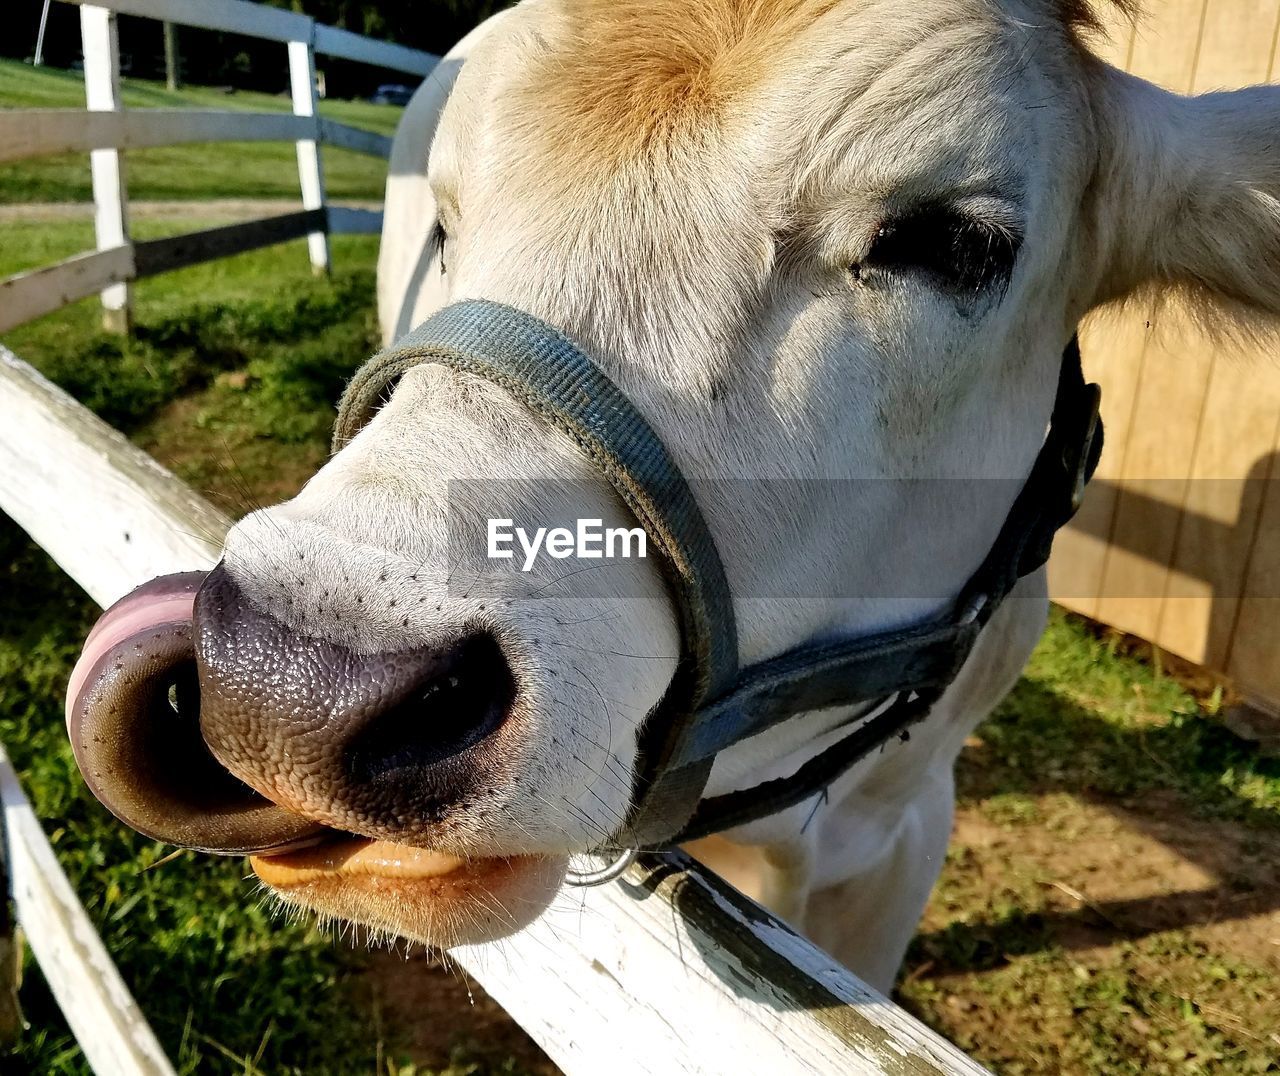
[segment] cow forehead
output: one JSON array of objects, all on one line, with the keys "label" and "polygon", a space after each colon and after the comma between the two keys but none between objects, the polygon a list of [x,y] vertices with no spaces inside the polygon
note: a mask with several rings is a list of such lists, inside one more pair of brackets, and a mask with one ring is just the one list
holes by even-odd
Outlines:
[{"label": "cow forehead", "polygon": [[1070,39],[1084,7],[1046,0],[973,0],[556,0],[539,11],[541,48],[517,71],[524,82],[524,96],[535,103],[546,125],[580,155],[588,152],[598,164],[656,151],[700,135],[712,124],[730,126],[752,99],[795,104],[794,91],[811,101],[859,91],[859,78],[878,79],[903,61],[903,53],[924,49],[931,65],[946,68],[956,89],[990,80],[992,48],[1004,41],[1026,56],[1028,33]]},{"label": "cow forehead", "polygon": [[1027,137],[1038,125],[1031,113],[1060,97],[1050,85],[1033,86],[1029,61],[1044,52],[1069,79],[1072,32],[1059,17],[1046,15],[1039,23],[988,0],[554,0],[531,5],[463,71],[460,96],[473,98],[468,134],[487,127],[490,170],[500,173],[510,197],[525,185],[544,200],[573,201],[589,186],[595,204],[611,189],[627,200],[644,187],[685,188],[678,197],[687,201],[694,188],[722,184],[728,175],[749,175],[753,194],[776,203],[747,205],[757,219],[785,209],[806,181],[840,166],[860,165],[862,186],[882,190],[935,171],[940,182],[961,183],[1005,171],[1028,157]]},{"label": "cow forehead", "polygon": [[585,149],[598,161],[622,160],[672,144],[705,129],[709,123],[723,123],[748,91],[766,81],[786,62],[789,47],[842,0],[562,0],[547,13],[546,49],[524,70],[527,88],[550,123],[561,122],[581,153]]},{"label": "cow forehead", "polygon": [[[433,181],[444,202],[461,205],[461,230],[483,238],[485,280],[475,284],[577,326],[586,319],[620,326],[653,320],[654,311],[698,310],[697,339],[665,340],[665,344],[721,352],[742,329],[794,224],[836,208],[840,244],[853,241],[897,202],[962,193],[1020,198],[1045,120],[1068,96],[1035,82],[1037,50],[1059,58],[1069,53],[1070,36],[1056,18],[1037,28],[989,0],[556,0],[528,5],[464,67],[433,155]],[[530,265],[554,265],[563,276],[531,293]],[[607,295],[612,305],[641,302],[645,310],[598,309]],[[593,307],[591,314],[563,306],[574,296]]]}]

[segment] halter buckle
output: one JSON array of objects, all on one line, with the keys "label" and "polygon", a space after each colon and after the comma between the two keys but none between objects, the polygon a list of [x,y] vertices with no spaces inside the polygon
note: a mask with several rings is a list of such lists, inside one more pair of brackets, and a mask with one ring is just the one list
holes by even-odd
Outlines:
[{"label": "halter buckle", "polygon": [[571,868],[566,873],[565,884],[575,887],[591,887],[604,884],[617,878],[634,862],[638,854],[636,849],[627,849],[614,860],[603,867],[593,871],[577,871]]}]

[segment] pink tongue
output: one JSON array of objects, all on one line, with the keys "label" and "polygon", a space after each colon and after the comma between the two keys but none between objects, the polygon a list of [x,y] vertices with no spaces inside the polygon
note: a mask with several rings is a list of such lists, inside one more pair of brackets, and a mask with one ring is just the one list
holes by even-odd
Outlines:
[{"label": "pink tongue", "polygon": [[102,655],[127,639],[146,630],[174,623],[187,624],[191,622],[195,593],[207,572],[191,572],[162,577],[149,581],[116,602],[100,617],[86,639],[82,652],[70,676],[66,701],[66,718],[70,729],[73,710],[86,680]]}]

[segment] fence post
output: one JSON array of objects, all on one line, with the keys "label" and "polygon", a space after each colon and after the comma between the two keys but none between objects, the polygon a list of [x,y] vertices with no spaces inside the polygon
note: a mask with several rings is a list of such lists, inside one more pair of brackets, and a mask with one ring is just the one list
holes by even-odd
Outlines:
[{"label": "fence post", "polygon": [[[319,146],[318,101],[316,82],[314,43],[314,22],[308,41],[288,41],[289,67],[294,115],[316,119],[312,138],[297,140],[296,150],[303,207],[307,210],[325,208],[325,190]],[[308,248],[313,271],[317,276],[329,272],[330,258],[328,238],[325,230],[308,234]]]},{"label": "fence post", "polygon": [[[80,8],[86,104],[89,111],[121,111],[121,106],[119,49],[116,14],[105,8],[85,5]],[[95,211],[95,229],[98,249],[103,250],[129,244],[126,185],[123,155],[116,148],[91,149],[90,159]],[[111,331],[124,333],[129,331],[131,319],[131,290],[128,284],[112,284],[101,292],[104,327]]]},{"label": "fence post", "polygon": [[177,24],[167,20],[162,23],[164,54],[166,74],[166,88],[170,91],[175,91],[181,86],[181,60],[178,48],[177,37]]}]

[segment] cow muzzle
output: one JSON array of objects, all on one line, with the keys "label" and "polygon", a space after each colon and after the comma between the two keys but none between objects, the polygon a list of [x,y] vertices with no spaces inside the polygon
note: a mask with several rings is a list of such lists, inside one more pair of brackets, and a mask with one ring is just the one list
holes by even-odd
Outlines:
[{"label": "cow muzzle", "polygon": [[75,756],[89,788],[117,817],[146,836],[185,847],[222,854],[250,854],[257,875],[287,900],[434,944],[448,945],[498,936],[527,923],[547,905],[564,875],[564,858],[515,855],[476,859],[440,850],[442,823],[466,805],[502,761],[501,735],[516,699],[516,683],[496,640],[487,634],[462,632],[444,644],[379,654],[358,654],[327,640],[302,636],[249,602],[230,573],[221,565],[211,572],[159,577],[109,608],[92,631],[68,686],[67,719]]}]

